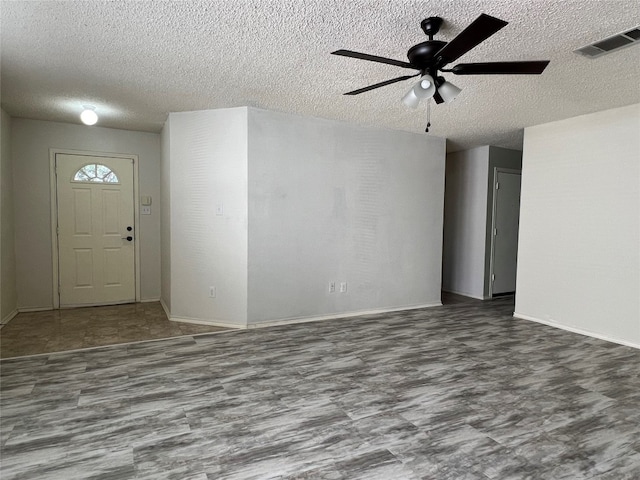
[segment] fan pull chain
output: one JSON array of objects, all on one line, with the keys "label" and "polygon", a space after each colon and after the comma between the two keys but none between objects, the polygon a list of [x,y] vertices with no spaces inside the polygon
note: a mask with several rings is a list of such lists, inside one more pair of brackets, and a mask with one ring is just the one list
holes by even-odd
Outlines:
[{"label": "fan pull chain", "polygon": [[430,121],[431,111],[431,99],[429,98],[427,102],[427,128],[426,126],[425,132],[428,133],[431,125]]}]

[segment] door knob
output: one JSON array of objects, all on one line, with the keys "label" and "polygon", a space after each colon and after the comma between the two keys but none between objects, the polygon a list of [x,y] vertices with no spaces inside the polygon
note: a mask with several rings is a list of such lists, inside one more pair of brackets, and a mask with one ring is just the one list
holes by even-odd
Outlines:
[{"label": "door knob", "polygon": [[132,227],[130,226],[128,226],[127,229],[127,231],[132,231]]},{"label": "door knob", "polygon": [[124,237],[121,239],[125,240],[129,241],[129,242],[133,240],[133,237],[131,236],[126,236],[128,237]]}]

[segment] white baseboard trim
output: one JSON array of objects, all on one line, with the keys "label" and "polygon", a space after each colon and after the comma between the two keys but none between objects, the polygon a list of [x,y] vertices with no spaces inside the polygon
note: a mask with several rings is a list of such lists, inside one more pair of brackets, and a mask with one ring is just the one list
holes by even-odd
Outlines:
[{"label": "white baseboard trim", "polygon": [[534,322],[557,328],[590,337],[638,349],[640,349],[640,344],[638,344],[624,340],[612,338],[598,333],[578,328],[568,326],[552,321],[540,319],[536,317],[531,316],[514,312],[513,317],[516,318]]},{"label": "white baseboard trim", "polygon": [[443,290],[445,289],[441,290],[444,292],[453,294],[467,297],[479,300],[486,300],[491,298],[492,297],[488,297],[473,295],[468,293],[451,290]]},{"label": "white baseboard trim", "polygon": [[197,319],[186,317],[180,317],[168,316],[170,321],[185,323],[201,325],[220,327],[235,329],[245,329],[248,327],[245,325],[241,325],[224,322],[204,320],[202,319]]},{"label": "white baseboard trim", "polygon": [[205,320],[186,317],[181,317],[173,316],[170,311],[163,299],[159,299],[159,300],[164,311],[167,317],[170,321],[193,324],[211,326],[221,327],[235,329],[247,329],[246,325],[230,324],[232,323]]},{"label": "white baseboard trim", "polygon": [[18,313],[26,313],[35,312],[46,311],[50,311],[54,310],[53,306],[48,306],[50,307],[18,307],[17,309]]},{"label": "white baseboard trim", "polygon": [[18,313],[18,311],[19,310],[15,309],[14,310],[4,317],[0,322],[1,325],[5,325],[9,323]]},{"label": "white baseboard trim", "polygon": [[142,299],[138,302],[141,303],[149,303],[158,302],[162,299],[158,298],[151,298],[147,299]]},{"label": "white baseboard trim", "polygon": [[352,312],[338,313],[330,315],[304,317],[292,318],[254,323],[248,324],[247,328],[251,329],[302,323],[330,320],[383,313],[387,313],[418,309],[442,306],[442,302],[434,302],[434,303],[397,307],[378,309],[354,311]]},{"label": "white baseboard trim", "polygon": [[171,317],[170,311],[165,302],[164,303],[164,299],[160,298],[159,300],[162,307],[168,319],[169,318]]}]

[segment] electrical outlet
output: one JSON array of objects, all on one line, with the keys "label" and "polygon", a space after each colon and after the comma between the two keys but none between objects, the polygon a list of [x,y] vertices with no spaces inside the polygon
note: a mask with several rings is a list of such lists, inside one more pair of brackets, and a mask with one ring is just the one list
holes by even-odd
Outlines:
[{"label": "electrical outlet", "polygon": [[210,286],[209,289],[209,297],[211,298],[215,298],[216,296],[216,290],[215,286]]},{"label": "electrical outlet", "polygon": [[329,293],[335,293],[336,289],[336,283],[332,281],[332,282],[329,283]]},{"label": "electrical outlet", "polygon": [[340,285],[340,292],[343,293],[347,292],[347,282],[341,282]]}]

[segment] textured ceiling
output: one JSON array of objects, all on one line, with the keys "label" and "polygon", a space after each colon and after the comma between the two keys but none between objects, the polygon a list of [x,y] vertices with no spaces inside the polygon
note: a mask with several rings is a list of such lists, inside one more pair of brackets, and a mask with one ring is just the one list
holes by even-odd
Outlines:
[{"label": "textured ceiling", "polygon": [[640,3],[636,0],[450,0],[428,1],[303,0],[133,1],[46,1],[1,1],[1,82],[2,106],[11,116],[77,123],[81,104],[96,105],[101,126],[159,132],[169,112],[209,109],[247,105],[362,124],[423,133],[426,111],[408,109],[399,102],[412,81],[402,82],[356,96],[342,96],[344,92],[409,73],[401,68],[328,54],[341,48],[404,60],[409,47],[426,39],[418,24],[427,16],[441,16],[446,20],[436,39],[449,41],[482,12],[507,20],[510,24],[456,62],[550,59],[551,63],[542,76],[444,76],[464,90],[452,104],[433,106],[431,134],[448,138],[450,151],[488,144],[520,149],[524,127],[587,113],[640,102],[640,47],[634,46],[592,61],[572,53],[576,48],[638,25]]}]

